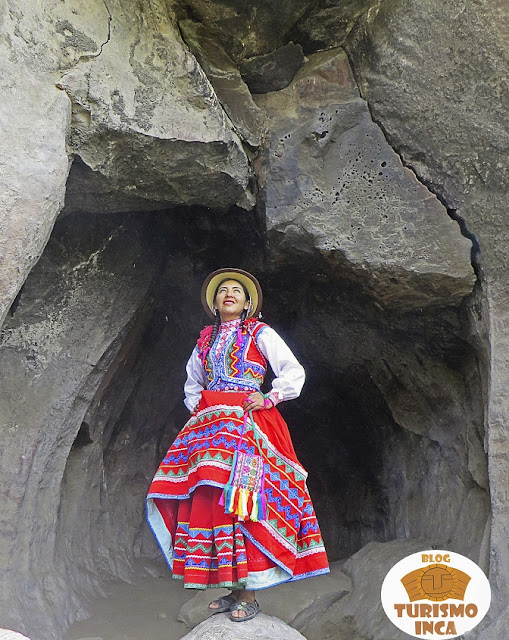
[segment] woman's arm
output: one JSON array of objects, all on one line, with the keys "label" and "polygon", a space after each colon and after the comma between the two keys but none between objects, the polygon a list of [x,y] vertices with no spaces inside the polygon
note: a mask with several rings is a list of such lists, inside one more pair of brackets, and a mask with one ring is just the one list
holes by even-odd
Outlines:
[{"label": "woman's arm", "polygon": [[184,403],[191,413],[194,411],[200,400],[202,390],[206,389],[206,382],[202,364],[199,358],[197,346],[195,347],[186,365],[187,379],[184,385],[185,398]]},{"label": "woman's arm", "polygon": [[293,399],[299,396],[305,380],[305,371],[283,339],[270,327],[266,326],[259,334],[257,340],[257,345],[262,354],[266,357],[276,377],[272,383],[272,388],[268,395],[274,406],[284,400],[288,400]]}]

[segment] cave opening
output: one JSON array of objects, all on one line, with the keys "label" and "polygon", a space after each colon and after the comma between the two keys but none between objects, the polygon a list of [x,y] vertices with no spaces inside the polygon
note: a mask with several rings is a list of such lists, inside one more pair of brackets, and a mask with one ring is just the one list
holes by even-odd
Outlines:
[{"label": "cave opening", "polygon": [[[154,470],[188,416],[183,401],[184,366],[206,318],[198,300],[202,280],[208,272],[225,265],[241,266],[257,274],[265,291],[264,318],[282,334],[307,369],[307,382],[300,398],[280,408],[289,425],[298,455],[310,474],[308,482],[331,561],[349,557],[368,542],[430,536],[468,552],[479,546],[482,530],[466,541],[458,523],[467,518],[464,503],[481,511],[487,509],[483,478],[473,475],[469,458],[482,447],[481,414],[471,415],[476,385],[465,386],[466,373],[476,362],[475,352],[465,338],[461,309],[451,307],[401,312],[381,308],[345,269],[339,270],[322,256],[275,250],[265,235],[262,218],[234,210],[227,213],[197,209],[132,215],[126,218],[150,227],[148,251],[160,253],[158,267],[141,308],[137,310],[114,358],[110,358],[102,381],[87,407],[84,424],[89,425],[88,437],[94,444],[76,452],[95,464],[79,463],[92,475],[100,472],[104,479],[99,492],[101,538],[107,542],[109,564],[118,575],[129,576],[131,557],[158,554],[144,523],[143,499]],[[430,515],[438,509],[447,515],[438,531]],[[74,477],[75,462],[64,475],[63,487]],[[78,531],[66,533],[72,539],[81,539]],[[465,428],[468,433],[470,451],[466,451]],[[448,488],[445,507],[443,488]],[[154,251],[153,238],[159,239]]]},{"label": "cave opening", "polygon": [[266,233],[263,216],[234,209],[224,213],[201,208],[125,214],[69,214],[58,220],[43,256],[27,280],[15,314],[8,319],[3,331],[5,364],[13,370],[11,385],[31,387],[27,416],[33,418],[31,437],[39,440],[34,449],[54,448],[51,464],[33,475],[34,484],[48,482],[41,504],[49,514],[36,526],[52,535],[52,550],[41,554],[31,546],[33,575],[45,575],[45,594],[67,583],[67,611],[82,610],[79,595],[96,593],[104,579],[132,580],[137,559],[148,559],[167,571],[144,518],[144,496],[159,462],[189,415],[182,402],[185,364],[206,319],[198,298],[206,274],[222,266],[239,266],[256,274],[264,288],[264,319],[282,335],[306,369],[307,380],[301,397],[279,408],[288,423],[299,459],[309,473],[309,486],[331,562],[347,558],[373,540],[428,539],[476,558],[484,532],[472,522],[487,521],[489,509],[483,436],[483,418],[478,355],[468,336],[469,301],[460,307],[390,308],[382,306],[342,258],[339,262],[329,252],[289,245]]}]

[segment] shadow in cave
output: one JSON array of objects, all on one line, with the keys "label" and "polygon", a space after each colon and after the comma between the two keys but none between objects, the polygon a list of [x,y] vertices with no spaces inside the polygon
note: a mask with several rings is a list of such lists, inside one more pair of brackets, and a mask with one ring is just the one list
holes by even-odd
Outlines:
[{"label": "shadow in cave", "polygon": [[[478,356],[469,339],[464,308],[382,309],[351,275],[347,265],[319,252],[295,249],[266,236],[262,218],[236,210],[225,213],[196,209],[138,214],[71,214],[58,221],[43,256],[28,278],[13,315],[5,322],[3,364],[10,372],[5,398],[26,394],[27,401],[18,417],[20,402],[12,402],[13,420],[30,420],[22,445],[40,453],[24,479],[20,476],[25,496],[22,517],[31,529],[20,529],[20,539],[31,540],[34,525],[44,545],[29,545],[30,580],[45,584],[37,611],[41,627],[63,628],[65,612],[79,611],[83,599],[95,594],[104,579],[133,579],[136,559],[154,563],[162,575],[169,575],[144,518],[144,498],[156,468],[189,414],[183,404],[184,367],[203,325],[208,322],[200,304],[200,287],[207,273],[222,266],[240,266],[258,275],[264,291],[264,319],[282,335],[306,369],[307,381],[300,398],[279,406],[288,423],[298,456],[309,473],[309,486],[331,561],[349,556],[369,542],[408,539],[439,540],[446,547],[476,559],[489,511],[482,403]],[[67,598],[50,624],[44,598]]]},{"label": "shadow in cave", "polygon": [[[120,356],[109,368],[107,384],[103,384],[85,416],[85,423],[99,426],[105,487],[102,492],[101,538],[107,542],[109,563],[115,575],[128,576],[133,555],[158,559],[159,553],[144,521],[144,494],[161,459],[189,415],[182,402],[185,365],[203,325],[209,322],[199,303],[201,283],[208,272],[223,266],[239,266],[255,273],[264,287],[264,319],[280,332],[307,370],[307,382],[300,398],[279,407],[290,428],[298,456],[310,475],[308,483],[331,561],[347,557],[369,542],[433,535],[451,543],[459,540],[455,525],[469,489],[476,485],[467,468],[454,467],[463,421],[473,422],[474,431],[480,416],[455,415],[437,450],[434,422],[448,418],[447,411],[457,403],[465,414],[463,368],[474,365],[475,355],[463,336],[461,313],[456,309],[438,309],[400,314],[381,309],[350,279],[346,269],[339,274],[318,255],[285,254],[267,243],[261,220],[255,214],[233,211],[224,214],[199,209],[151,214],[152,233],[163,239],[166,258],[143,309],[126,338]],[[427,477],[450,487],[447,509],[449,516],[438,532],[430,517],[440,501]],[[433,415],[436,390],[429,387],[438,370],[443,378],[441,418]],[[411,395],[414,406],[407,416],[396,404]],[[87,446],[76,451],[86,456]],[[468,542],[474,548],[478,539]]]},{"label": "shadow in cave", "polygon": [[293,428],[294,442],[302,463],[309,471],[308,485],[314,500],[328,554],[332,560],[348,557],[370,541],[388,539],[388,514],[384,487],[380,481],[383,465],[383,444],[388,432],[395,429],[392,418],[378,390],[369,379],[368,372],[360,367],[346,370],[331,379],[311,366],[305,391],[300,399],[284,408],[284,415]]}]

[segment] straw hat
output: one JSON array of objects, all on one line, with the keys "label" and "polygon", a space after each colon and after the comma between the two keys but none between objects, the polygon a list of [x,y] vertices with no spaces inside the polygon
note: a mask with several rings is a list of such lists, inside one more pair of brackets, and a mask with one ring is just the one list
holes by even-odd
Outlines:
[{"label": "straw hat", "polygon": [[215,317],[212,311],[216,289],[222,281],[232,279],[240,282],[245,286],[249,294],[251,302],[251,307],[246,317],[251,317],[258,314],[261,310],[263,297],[261,288],[259,282],[253,275],[246,271],[234,268],[224,268],[212,272],[204,281],[201,292],[201,299],[204,309],[211,318]]}]

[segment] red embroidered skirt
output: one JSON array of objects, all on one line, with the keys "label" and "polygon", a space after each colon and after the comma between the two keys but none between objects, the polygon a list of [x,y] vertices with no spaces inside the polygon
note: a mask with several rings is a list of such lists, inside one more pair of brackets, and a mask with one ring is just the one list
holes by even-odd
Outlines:
[{"label": "red embroidered skirt", "polygon": [[[153,480],[147,498],[147,520],[175,577],[183,579],[185,588],[220,587],[258,589],[329,572],[327,557],[306,483],[307,473],[298,462],[286,424],[276,408],[252,412],[257,427],[258,445],[252,428],[248,428],[243,435],[244,417],[242,406],[246,393],[203,391],[197,414],[188,421],[168,451]],[[242,448],[254,454],[262,454],[265,469],[264,488],[267,510],[266,519],[254,521],[225,513],[225,507],[219,504],[223,489],[229,478],[240,439]]]}]

